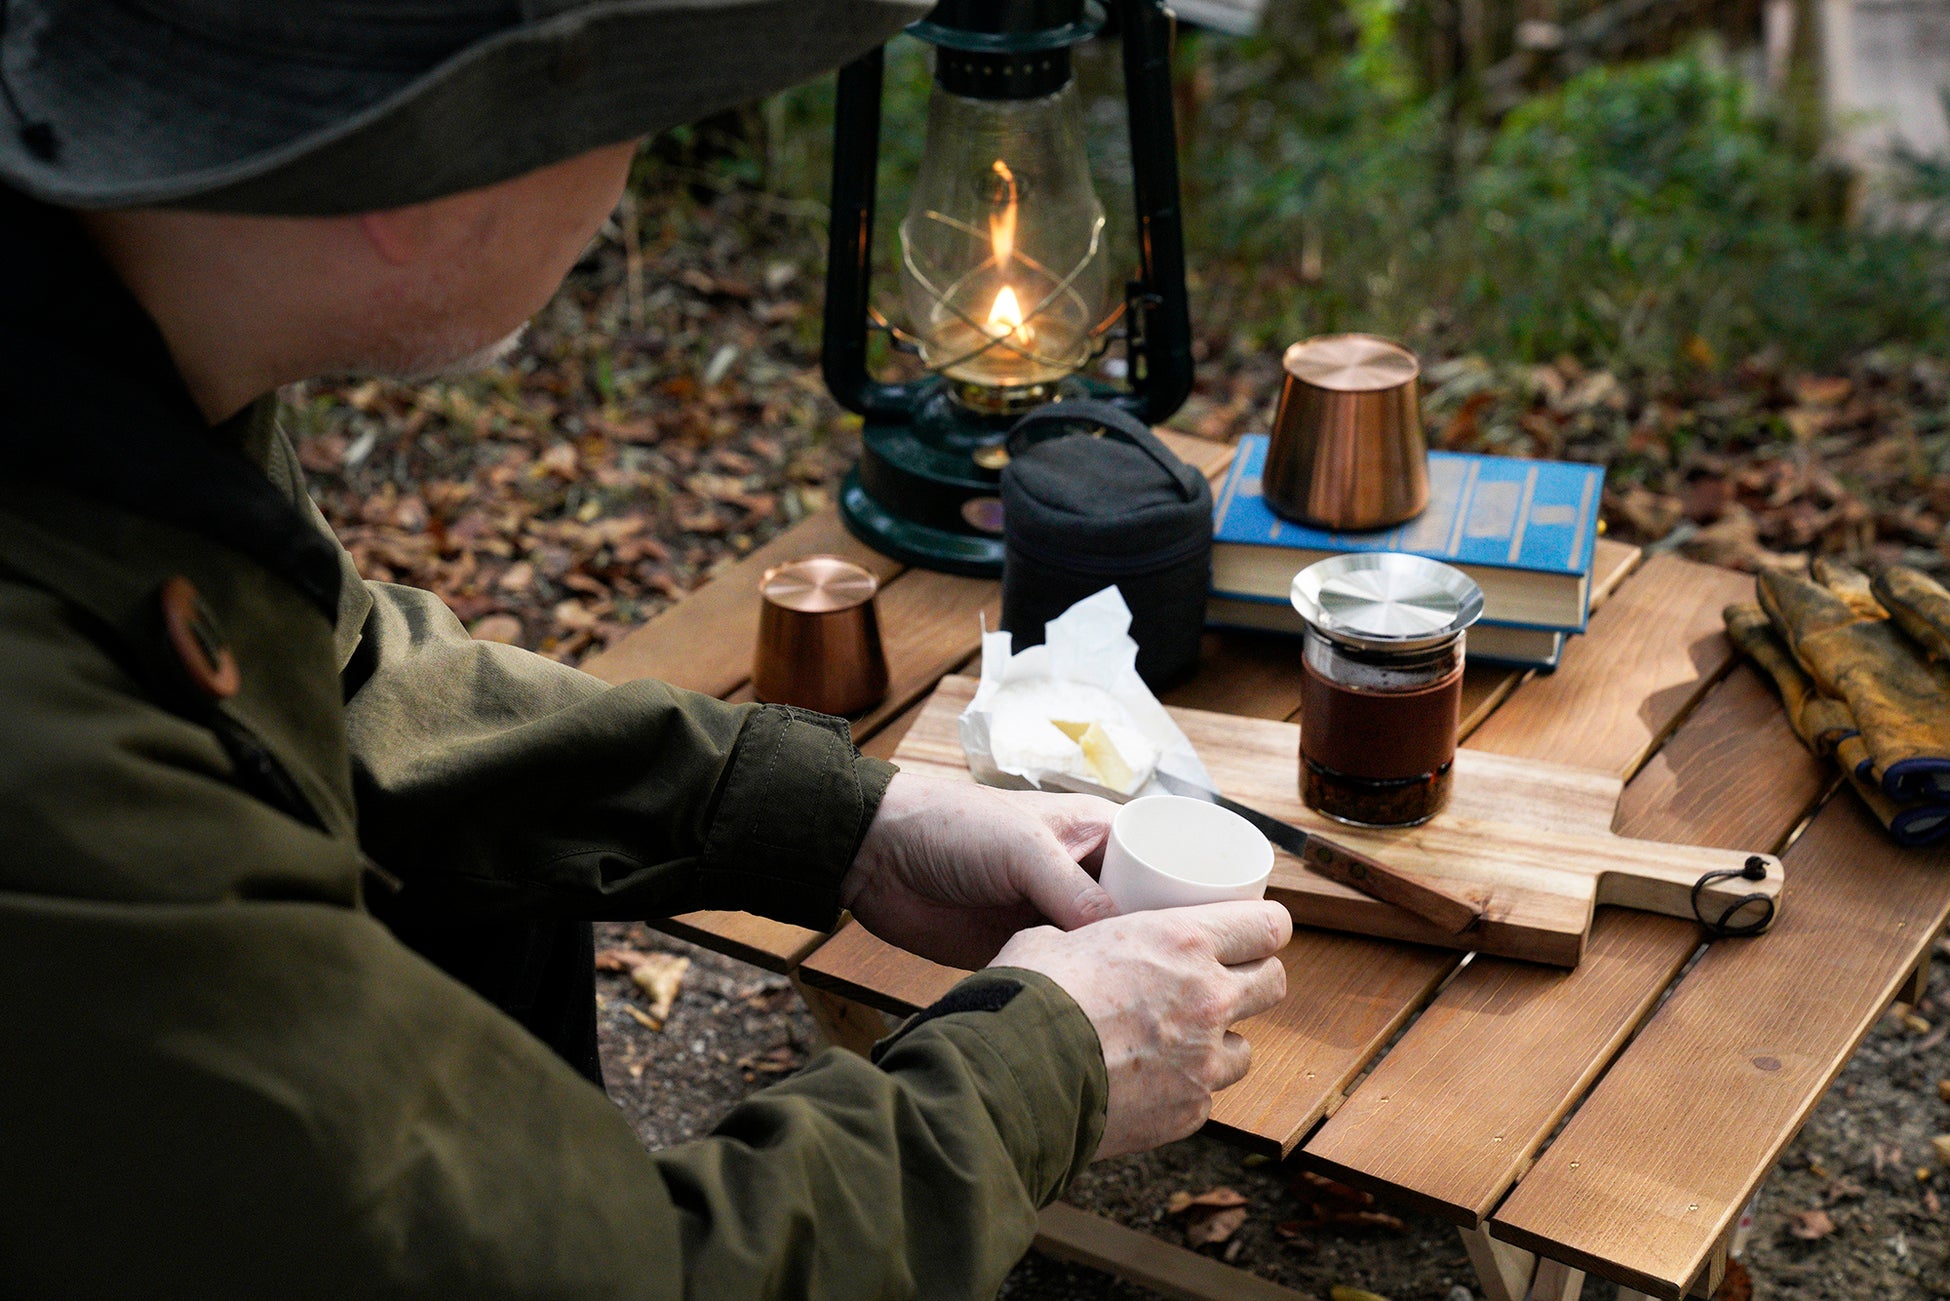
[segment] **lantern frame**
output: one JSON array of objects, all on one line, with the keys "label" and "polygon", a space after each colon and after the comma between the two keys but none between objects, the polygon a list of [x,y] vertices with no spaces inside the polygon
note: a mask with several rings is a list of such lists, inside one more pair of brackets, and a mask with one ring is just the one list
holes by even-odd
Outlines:
[{"label": "lantern frame", "polygon": [[[979,412],[954,396],[955,384],[937,373],[904,382],[876,379],[867,365],[870,331],[894,332],[872,310],[872,252],[885,52],[877,48],[840,70],[836,95],[831,220],[822,356],[823,377],[837,402],[863,417],[862,457],[841,488],[840,510],[849,530],[877,549],[915,565],[975,576],[999,575],[1002,556],[999,480],[1012,414]],[[1193,365],[1180,207],[1170,59],[1172,17],[1158,0],[1109,0],[1122,48],[1138,262],[1137,275],[1127,282],[1116,334],[1124,349],[1127,383],[1118,388],[1078,373],[1057,385],[1059,397],[1094,397],[1110,401],[1153,424],[1179,409],[1192,387]],[[956,57],[1012,56],[1067,49],[1097,34],[1106,12],[1096,0],[946,0],[908,31]]]}]

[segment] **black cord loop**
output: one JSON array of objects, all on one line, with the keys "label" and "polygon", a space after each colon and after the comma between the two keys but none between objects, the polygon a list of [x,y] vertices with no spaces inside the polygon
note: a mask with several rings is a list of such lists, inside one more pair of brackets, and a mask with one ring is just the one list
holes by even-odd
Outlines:
[{"label": "black cord loop", "polygon": [[[1717,919],[1709,918],[1702,909],[1702,893],[1709,887],[1723,881],[1738,879],[1753,881],[1765,880],[1767,873],[1766,862],[1761,856],[1749,856],[1742,868],[1710,871],[1701,876],[1691,889],[1691,904],[1695,917],[1713,938],[1736,938],[1756,935],[1768,929],[1776,915],[1776,901],[1771,895],[1750,893],[1729,903],[1720,913]],[[1760,908],[1759,915],[1754,920],[1735,922],[1732,918],[1754,904]]]}]

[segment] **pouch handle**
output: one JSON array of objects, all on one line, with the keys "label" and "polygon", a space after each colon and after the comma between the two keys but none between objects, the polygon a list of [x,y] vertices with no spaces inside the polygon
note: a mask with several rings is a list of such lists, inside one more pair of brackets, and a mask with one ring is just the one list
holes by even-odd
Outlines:
[{"label": "pouch handle", "polygon": [[1196,501],[1203,479],[1197,470],[1177,457],[1147,425],[1115,404],[1095,399],[1070,399],[1043,405],[1025,414],[1011,429],[1005,446],[1012,460],[1036,444],[1079,431],[1074,426],[1100,425],[1103,435],[1139,448],[1172,478],[1185,502]]}]

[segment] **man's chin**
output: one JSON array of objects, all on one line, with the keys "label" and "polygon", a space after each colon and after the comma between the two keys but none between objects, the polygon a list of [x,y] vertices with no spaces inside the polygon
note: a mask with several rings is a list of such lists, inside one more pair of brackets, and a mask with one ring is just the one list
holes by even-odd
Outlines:
[{"label": "man's chin", "polygon": [[363,372],[365,377],[381,377],[412,385],[466,377],[492,368],[500,364],[519,347],[527,329],[526,322],[506,336],[490,344],[460,356],[446,359],[418,360],[402,365],[372,367]]}]

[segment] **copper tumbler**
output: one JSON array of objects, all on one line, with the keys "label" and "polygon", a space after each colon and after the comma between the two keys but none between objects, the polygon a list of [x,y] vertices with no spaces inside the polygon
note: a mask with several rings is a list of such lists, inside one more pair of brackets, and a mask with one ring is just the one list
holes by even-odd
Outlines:
[{"label": "copper tumbler", "polygon": [[832,555],[812,555],[767,569],[760,583],[762,604],[753,672],[754,693],[761,702],[786,704],[833,715],[855,715],[884,699],[890,682],[876,615],[877,577],[865,568]]},{"label": "copper tumbler", "polygon": [[1396,525],[1419,514],[1428,504],[1427,452],[1419,413],[1419,365],[1413,353],[1392,341],[1362,333],[1311,338],[1292,345],[1284,355],[1285,377],[1263,470],[1262,491],[1267,504],[1282,516],[1334,531],[1370,530]]}]

